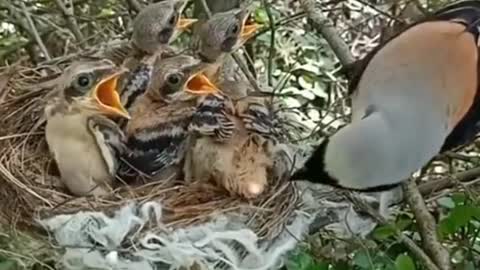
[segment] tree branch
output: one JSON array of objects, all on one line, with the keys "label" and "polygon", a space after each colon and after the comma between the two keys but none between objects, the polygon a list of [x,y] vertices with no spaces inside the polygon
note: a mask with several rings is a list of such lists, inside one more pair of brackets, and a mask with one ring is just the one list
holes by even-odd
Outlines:
[{"label": "tree branch", "polygon": [[324,15],[321,10],[315,6],[315,0],[299,0],[300,4],[306,13],[308,18],[313,22],[313,26],[319,31],[328,43],[343,66],[347,66],[353,63],[355,60],[346,42],[342,39],[330,20]]},{"label": "tree branch", "polygon": [[44,55],[47,60],[50,60],[51,58],[48,51],[41,38],[39,32],[38,32],[27,8],[24,2],[25,1],[19,1],[23,12],[25,17],[27,21],[33,37],[37,43]]},{"label": "tree branch", "polygon": [[267,75],[268,73],[267,79],[268,85],[271,86],[273,85],[273,58],[275,54],[275,36],[276,30],[275,23],[273,17],[271,13],[270,7],[266,0],[262,0],[263,5],[267,14],[271,35],[270,36],[270,44],[268,60],[267,67]]},{"label": "tree branch", "polygon": [[394,231],[397,239],[400,241],[422,262],[426,269],[431,270],[440,270],[426,253],[416,243],[401,232],[395,226],[391,224],[382,216],[376,211],[367,203],[350,192],[344,192],[345,196],[356,205],[360,207],[374,219],[378,224],[392,228]]},{"label": "tree branch", "polygon": [[62,1],[63,0],[55,0],[55,2],[58,7],[61,11],[63,16],[65,19],[67,23],[68,28],[70,29],[75,37],[75,38],[80,45],[82,48],[81,44],[84,39],[83,35],[81,32],[76,20],[74,16],[73,5],[73,4],[68,8],[66,7]]},{"label": "tree branch", "polygon": [[472,169],[454,174],[455,175],[448,176],[438,180],[431,181],[424,183],[419,186],[420,193],[424,195],[431,194],[432,192],[440,190],[454,186],[456,181],[462,182],[466,182],[471,180],[480,176],[480,166]]},{"label": "tree branch", "polygon": [[135,11],[137,13],[141,11],[142,7],[140,3],[136,0],[126,0],[127,4],[130,8],[130,9]]},{"label": "tree branch", "polygon": [[448,251],[444,248],[437,237],[436,224],[435,220],[428,210],[422,196],[419,191],[414,179],[409,179],[402,187],[407,201],[414,215],[419,228],[419,232],[422,238],[424,248],[434,260],[439,269],[446,270],[452,269]]}]

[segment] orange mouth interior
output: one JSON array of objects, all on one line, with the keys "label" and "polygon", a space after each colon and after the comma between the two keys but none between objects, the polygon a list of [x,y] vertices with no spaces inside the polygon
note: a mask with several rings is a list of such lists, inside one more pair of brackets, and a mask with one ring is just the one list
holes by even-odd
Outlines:
[{"label": "orange mouth interior", "polygon": [[185,30],[191,26],[191,25],[199,20],[195,19],[180,18],[177,23],[177,29],[181,30]]},{"label": "orange mouth interior", "polygon": [[259,24],[247,22],[247,18],[245,18],[242,29],[241,34],[241,38],[245,41],[252,37],[256,31],[260,26]]},{"label": "orange mouth interior", "polygon": [[193,75],[187,82],[186,85],[186,90],[194,94],[211,94],[216,93],[220,91],[204,74],[200,73]]},{"label": "orange mouth interior", "polygon": [[94,92],[94,96],[102,111],[110,115],[123,117],[129,119],[130,117],[127,111],[123,106],[121,102],[120,97],[116,89],[118,83],[118,79],[121,73],[117,73],[112,75],[106,79],[102,80],[97,86]]}]

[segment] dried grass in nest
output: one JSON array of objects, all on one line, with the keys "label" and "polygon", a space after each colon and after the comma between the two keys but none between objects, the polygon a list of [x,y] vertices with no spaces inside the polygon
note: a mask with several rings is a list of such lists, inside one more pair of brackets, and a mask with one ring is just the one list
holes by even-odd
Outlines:
[{"label": "dried grass in nest", "polygon": [[99,210],[110,214],[128,201],[145,202],[155,200],[161,202],[165,210],[166,224],[174,228],[205,222],[214,214],[227,213],[241,214],[249,218],[248,224],[259,236],[267,239],[275,236],[282,231],[284,225],[292,212],[296,202],[296,192],[290,183],[274,183],[257,200],[247,201],[229,195],[223,190],[210,183],[196,182],[187,185],[180,181],[150,183],[139,186],[124,186],[119,188],[110,196],[98,199],[72,197],[59,184],[58,178],[48,173],[49,167],[52,162],[44,136],[44,123],[39,124],[43,116],[43,108],[53,85],[51,81],[57,77],[61,70],[57,63],[49,66],[29,67],[17,66],[14,73],[10,72],[8,83],[4,89],[0,89],[0,97],[4,95],[4,101],[0,100],[0,110],[1,118],[0,145],[2,152],[0,156],[0,205],[2,218],[13,224],[35,226],[33,218],[76,212],[82,210]]}]

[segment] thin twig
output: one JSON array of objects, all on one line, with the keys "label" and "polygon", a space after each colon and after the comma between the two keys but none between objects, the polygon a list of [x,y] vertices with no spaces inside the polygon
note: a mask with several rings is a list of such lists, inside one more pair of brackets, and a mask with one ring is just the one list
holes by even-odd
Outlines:
[{"label": "thin twig", "polygon": [[275,54],[275,35],[276,31],[275,22],[273,17],[271,13],[270,6],[267,2],[266,0],[262,0],[268,19],[270,32],[271,33],[270,38],[270,43],[268,60],[267,65],[267,81],[269,86],[272,86],[273,74],[273,58]]},{"label": "thin twig", "polygon": [[309,18],[313,23],[313,25],[323,36],[329,44],[333,51],[340,61],[343,66],[345,66],[353,63],[355,60],[347,44],[340,36],[330,20],[315,6],[315,0],[300,0],[299,2]]},{"label": "thin twig", "polygon": [[404,183],[403,186],[403,190],[407,201],[415,217],[423,243],[423,247],[437,265],[439,269],[446,270],[452,269],[448,251],[443,247],[437,236],[436,225],[435,220],[428,210],[421,194],[413,178]]},{"label": "thin twig", "polygon": [[138,13],[139,12],[141,11],[142,7],[140,3],[136,0],[126,0],[127,3],[131,10],[133,10]]},{"label": "thin twig", "polygon": [[84,39],[82,32],[81,32],[76,20],[74,16],[73,5],[73,3],[68,9],[65,5],[62,1],[63,0],[55,0],[56,4],[61,11],[63,16],[65,19],[67,23],[68,28],[71,30],[77,41],[80,44]]},{"label": "thin twig", "polygon": [[424,251],[423,249],[419,247],[416,243],[405,235],[399,230],[397,229],[395,225],[390,224],[387,220],[376,211],[367,203],[350,192],[344,192],[345,196],[356,205],[360,207],[374,219],[378,224],[383,226],[387,226],[393,229],[395,233],[397,239],[400,241],[422,262],[426,269],[431,270],[440,270],[431,259]]},{"label": "thin twig", "polygon": [[[277,21],[276,21],[274,25],[277,29],[282,26],[286,25],[297,20],[299,20],[306,16],[306,13],[302,11],[302,12],[297,13],[286,18],[280,19]],[[253,35],[252,39],[256,39],[258,36],[262,35],[271,30],[270,26],[268,27],[263,27],[262,29],[258,30],[256,34],[254,35]]]},{"label": "thin twig", "polygon": [[24,2],[25,1],[19,1],[23,12],[26,19],[29,25],[32,34],[37,43],[44,55],[47,60],[50,60],[51,58],[48,51],[41,38],[39,32],[38,32],[27,8]]},{"label": "thin twig", "polygon": [[471,180],[480,176],[480,166],[472,169],[454,174],[455,175],[448,176],[438,180],[435,180],[424,183],[419,186],[420,193],[423,195],[427,195],[433,192],[442,190],[446,188],[452,187],[457,182],[466,182]]},{"label": "thin twig", "polygon": [[205,1],[207,0],[200,0],[200,2],[202,5],[202,7],[204,11],[207,16],[207,18],[211,18],[212,17],[212,13],[209,7],[207,2]]}]

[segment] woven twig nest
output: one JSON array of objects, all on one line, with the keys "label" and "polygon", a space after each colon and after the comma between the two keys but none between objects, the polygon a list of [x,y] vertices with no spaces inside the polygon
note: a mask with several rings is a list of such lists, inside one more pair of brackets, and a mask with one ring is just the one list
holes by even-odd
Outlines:
[{"label": "woven twig nest", "polygon": [[75,55],[33,67],[19,63],[0,71],[0,112],[2,116],[0,134],[0,224],[46,232],[51,246],[60,255],[59,262],[67,269],[111,268],[132,269],[274,269],[279,267],[286,252],[294,248],[304,233],[321,228],[333,230],[337,235],[366,234],[376,226],[368,217],[360,215],[344,197],[328,187],[301,185],[301,190],[285,180],[270,183],[266,191],[254,201],[230,196],[224,189],[207,182],[186,183],[180,179],[155,182],[129,186],[121,183],[110,196],[98,198],[73,197],[61,184],[45,140],[43,111],[56,79],[67,65],[77,59]]},{"label": "woven twig nest", "polygon": [[[4,71],[1,78],[3,83],[0,95],[2,123],[0,146],[2,150],[0,168],[0,180],[2,184],[0,200],[2,219],[12,224],[31,227],[39,225],[39,221],[66,215],[72,216],[86,211],[104,213],[109,216],[113,216],[123,207],[139,207],[133,213],[148,203],[155,203],[161,210],[161,225],[171,230],[182,229],[211,222],[218,222],[219,217],[238,216],[247,229],[251,230],[259,240],[271,241],[280,235],[292,217],[297,200],[294,186],[286,182],[271,183],[266,191],[255,200],[247,201],[238,197],[233,197],[213,183],[201,182],[186,183],[180,179],[176,180],[162,181],[135,186],[121,185],[109,196],[96,199],[89,197],[74,198],[60,183],[57,173],[53,170],[54,166],[44,136],[43,108],[53,88],[55,79],[72,58],[67,61],[60,61],[47,65],[31,67],[18,64]],[[145,220],[143,229],[135,236],[137,240],[146,234],[158,229],[158,224]],[[52,225],[41,223],[47,227]]]}]

